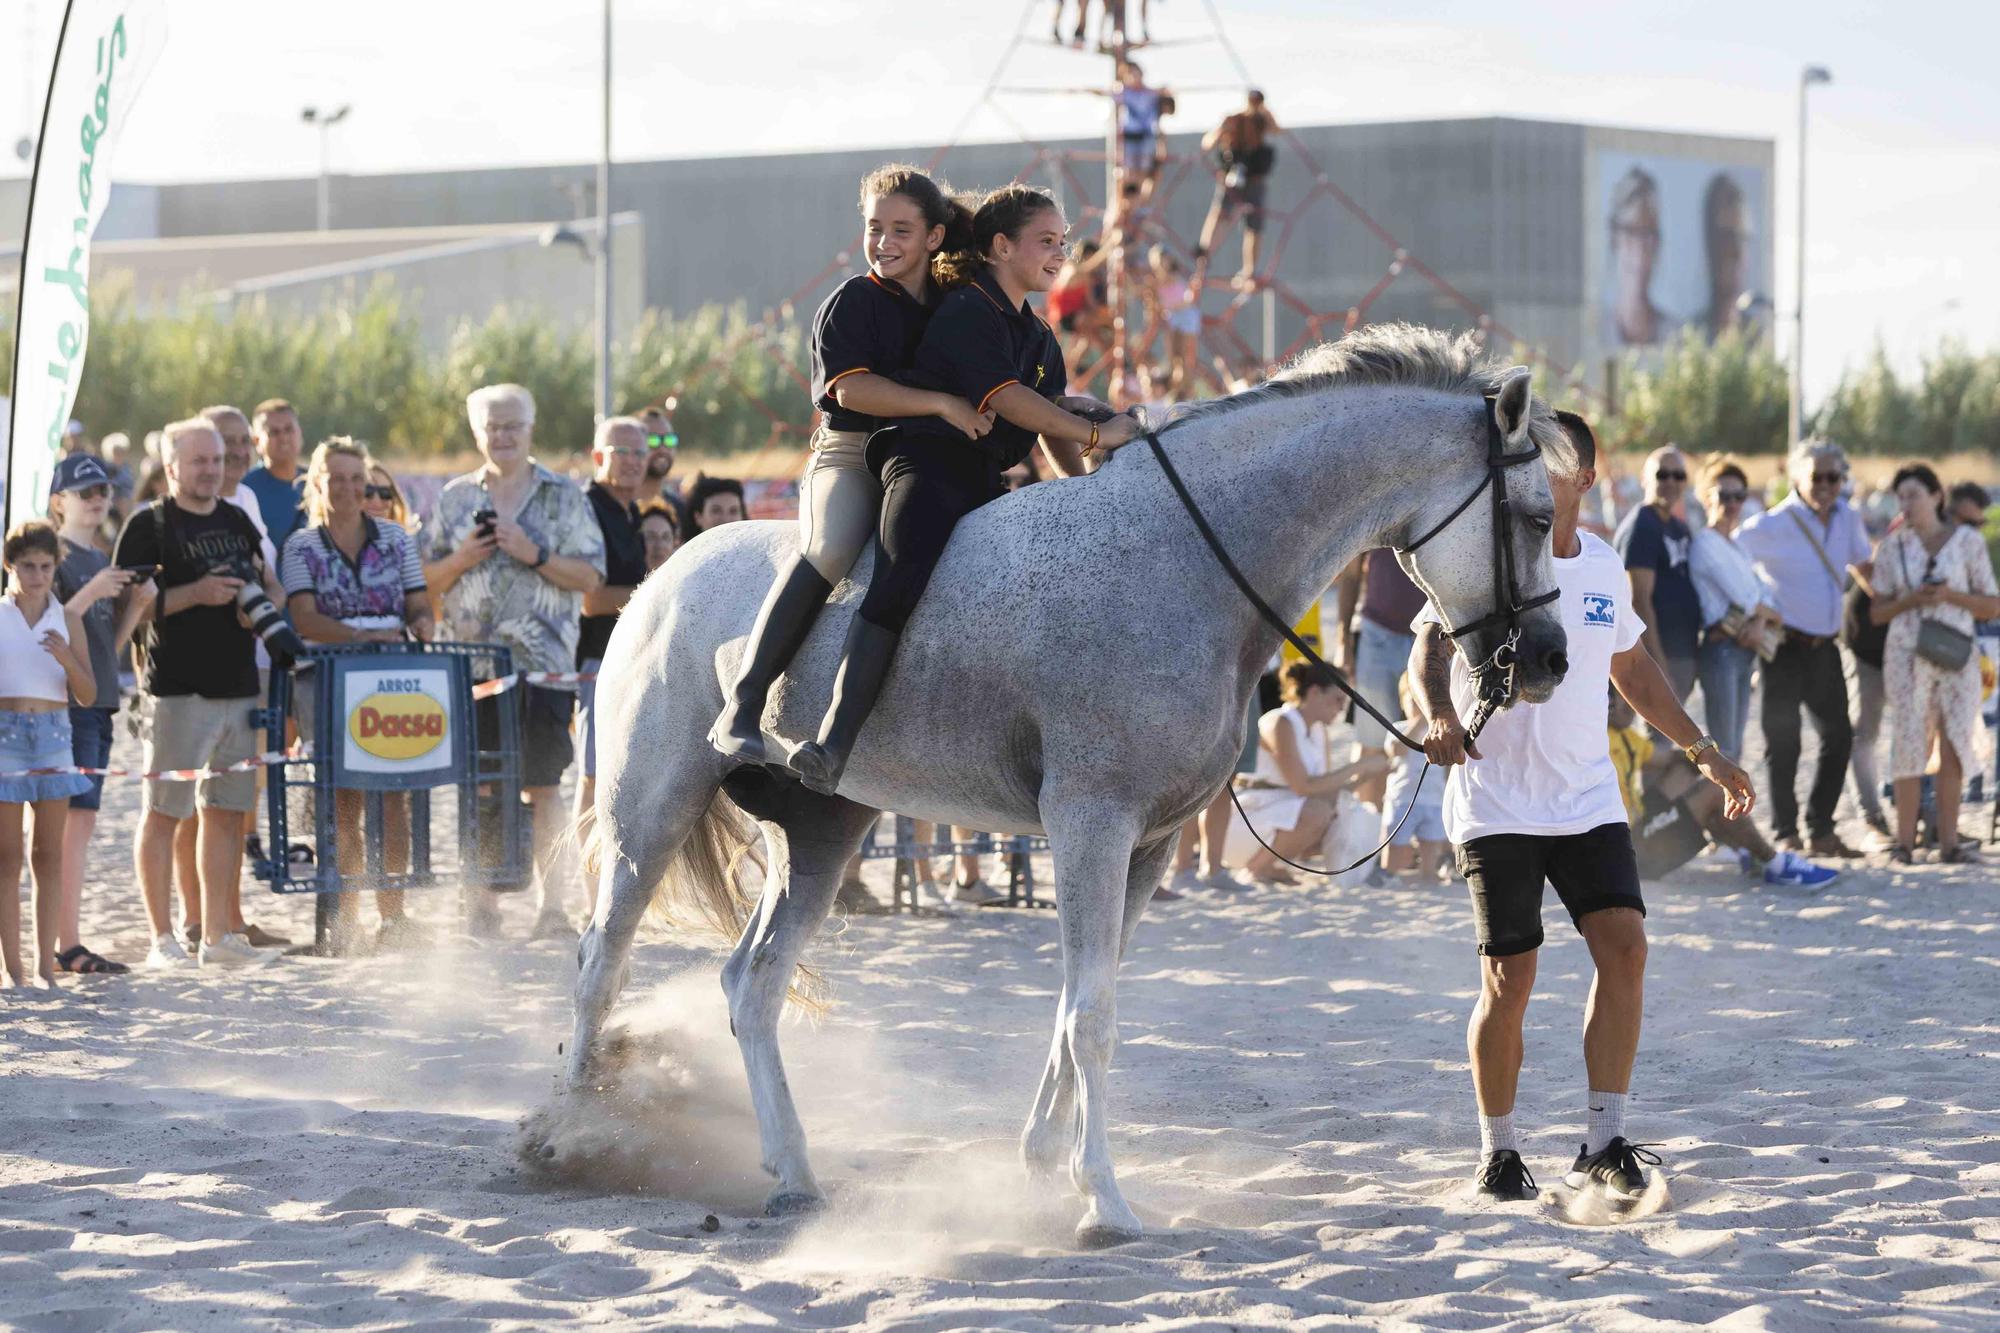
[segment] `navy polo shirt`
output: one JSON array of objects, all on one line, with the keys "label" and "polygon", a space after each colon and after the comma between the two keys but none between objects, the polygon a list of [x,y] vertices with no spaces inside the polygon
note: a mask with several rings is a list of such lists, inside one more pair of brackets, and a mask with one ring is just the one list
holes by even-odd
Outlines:
[{"label": "navy polo shirt", "polygon": [[[946,295],[917,349],[911,382],[959,396],[979,410],[989,410],[993,396],[1008,385],[1021,384],[1052,401],[1066,393],[1066,367],[1054,332],[1026,303],[1013,307],[990,269],[983,269],[975,281]],[[1003,469],[1021,461],[1036,446],[1036,434],[1000,418],[986,437],[972,444]],[[963,435],[947,426],[954,438],[964,441]]]},{"label": "navy polo shirt", "polygon": [[823,302],[814,316],[811,340],[813,401],[833,430],[871,432],[884,423],[879,418],[842,408],[832,393],[836,382],[849,375],[865,372],[894,378],[909,367],[939,301],[936,286],[927,284],[928,304],[914,298],[898,283],[880,281],[871,271],[848,279]]}]

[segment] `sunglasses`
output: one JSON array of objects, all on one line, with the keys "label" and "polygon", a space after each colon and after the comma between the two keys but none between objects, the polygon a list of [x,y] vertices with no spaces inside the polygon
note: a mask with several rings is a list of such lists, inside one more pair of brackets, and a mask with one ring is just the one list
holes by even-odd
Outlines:
[{"label": "sunglasses", "polygon": [[678,444],[678,434],[671,432],[665,433],[650,433],[646,436],[648,448],[676,448]]},{"label": "sunglasses", "polygon": [[1718,489],[1716,495],[1719,502],[1725,505],[1743,503],[1747,498],[1747,491],[1739,489]]},{"label": "sunglasses", "polygon": [[364,497],[371,500],[392,501],[396,498],[394,487],[370,484],[364,487]]},{"label": "sunglasses", "polygon": [[1668,470],[1662,469],[1655,472],[1655,479],[1661,481],[1687,481],[1688,474],[1682,470]]}]

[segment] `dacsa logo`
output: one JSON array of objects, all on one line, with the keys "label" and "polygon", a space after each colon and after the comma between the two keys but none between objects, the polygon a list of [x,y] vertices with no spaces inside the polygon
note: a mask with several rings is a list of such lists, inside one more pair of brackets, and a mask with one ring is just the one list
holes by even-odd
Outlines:
[{"label": "dacsa logo", "polygon": [[350,712],[348,727],[350,736],[363,752],[390,762],[415,759],[431,752],[443,742],[446,729],[446,713],[443,705],[426,693],[372,693]]},{"label": "dacsa logo", "polygon": [[1584,609],[1583,623],[1587,626],[1613,626],[1615,622],[1615,602],[1612,596],[1599,593],[1584,593],[1582,597]]}]

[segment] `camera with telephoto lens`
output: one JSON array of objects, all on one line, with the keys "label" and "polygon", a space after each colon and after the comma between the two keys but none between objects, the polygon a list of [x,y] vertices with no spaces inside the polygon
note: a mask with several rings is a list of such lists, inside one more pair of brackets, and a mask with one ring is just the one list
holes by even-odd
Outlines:
[{"label": "camera with telephoto lens", "polygon": [[288,665],[306,652],[306,645],[264,590],[257,566],[248,559],[240,558],[212,566],[211,573],[241,580],[242,584],[236,595],[236,604],[265,646],[275,664]]}]

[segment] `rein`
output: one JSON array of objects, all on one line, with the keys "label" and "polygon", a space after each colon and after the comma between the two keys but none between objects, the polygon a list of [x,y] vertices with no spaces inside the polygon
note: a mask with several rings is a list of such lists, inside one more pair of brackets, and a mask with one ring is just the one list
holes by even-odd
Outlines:
[{"label": "rein", "polygon": [[[1557,600],[1561,589],[1522,601],[1512,551],[1512,512],[1506,493],[1503,471],[1541,456],[1539,444],[1517,454],[1508,454],[1492,411],[1493,397],[1487,398],[1488,471],[1476,489],[1440,522],[1398,552],[1409,555],[1445,530],[1483,494],[1492,491],[1495,526],[1495,611],[1448,634],[1455,640],[1498,621],[1509,627],[1507,636],[1487,660],[1472,670],[1478,698],[1466,732],[1469,745],[1513,694],[1522,614]],[[1227,552],[1163,447],[1158,435],[1178,423],[1169,422],[1157,432],[1142,420],[1141,434],[1188,515],[1224,571],[1263,620],[1309,662],[1329,673],[1337,687],[1407,749],[1424,754],[1424,747],[1403,732],[1289,626],[1251,584]],[[1256,841],[1282,863],[1315,876],[1335,877],[1370,863],[1395,840],[1412,812],[1433,763],[1427,757],[1403,813],[1384,839],[1365,856],[1339,869],[1323,870],[1301,864],[1277,852],[1259,833],[1241,805],[1233,781],[1227,786],[1233,805]]]}]

